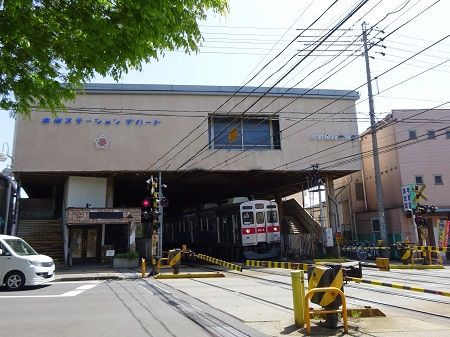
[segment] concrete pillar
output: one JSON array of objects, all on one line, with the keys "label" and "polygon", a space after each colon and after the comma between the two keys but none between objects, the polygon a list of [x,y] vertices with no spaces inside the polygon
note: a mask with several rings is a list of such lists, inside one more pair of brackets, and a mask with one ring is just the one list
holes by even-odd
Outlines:
[{"label": "concrete pillar", "polygon": [[136,235],[136,225],[134,221],[134,219],[131,219],[129,223],[129,251],[132,252],[136,251],[136,245],[135,241]]},{"label": "concrete pillar", "polygon": [[335,195],[334,184],[333,180],[330,176],[326,175],[324,183],[325,185],[326,201],[327,209],[326,211],[327,221],[329,225],[333,230],[333,234],[335,234],[337,230],[336,215],[337,213],[335,208],[336,208],[333,202],[330,198],[330,197],[334,199],[335,199]]},{"label": "concrete pillar", "polygon": [[114,207],[114,181],[112,177],[108,177],[107,179],[106,190],[106,206],[107,208],[111,208]]},{"label": "concrete pillar", "polygon": [[284,257],[285,255],[286,250],[288,233],[288,229],[283,221],[283,202],[282,197],[280,192],[276,192],[275,195],[275,202],[277,203],[278,207],[278,213],[280,226],[281,230],[280,229],[281,241],[281,256]]}]

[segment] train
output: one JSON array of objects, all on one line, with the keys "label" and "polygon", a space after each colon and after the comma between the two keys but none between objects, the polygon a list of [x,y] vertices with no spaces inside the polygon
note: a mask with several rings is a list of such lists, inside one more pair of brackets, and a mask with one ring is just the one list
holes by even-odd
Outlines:
[{"label": "train", "polygon": [[235,261],[279,257],[281,244],[279,215],[277,203],[267,200],[249,200],[245,198],[231,198],[220,204],[206,204],[196,209],[185,211],[180,215],[165,219],[163,234],[163,242],[166,247],[180,247],[186,245],[197,253],[202,253]]}]

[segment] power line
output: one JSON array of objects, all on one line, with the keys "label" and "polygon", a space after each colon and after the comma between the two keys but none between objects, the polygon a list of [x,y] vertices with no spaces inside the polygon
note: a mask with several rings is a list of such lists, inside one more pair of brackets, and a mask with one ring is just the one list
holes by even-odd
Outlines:
[{"label": "power line", "polygon": [[[335,31],[335,30],[339,28],[363,6],[368,1],[366,0],[362,1],[348,14],[332,29],[322,38],[316,46],[316,50],[320,46],[322,42],[328,39]],[[264,97],[271,90],[278,84],[282,81],[281,80],[291,73],[298,65],[306,59],[304,56],[300,61],[296,63],[293,67],[274,84],[261,96],[256,99],[241,115],[241,116],[246,112]],[[211,144],[213,140],[203,147],[187,160],[180,166],[175,170],[177,171],[197,156],[197,155]]]},{"label": "power line", "polygon": [[[221,108],[227,103],[241,90],[257,76],[272,62],[282,54],[284,50],[280,52],[273,58],[261,68],[261,70],[256,73],[252,78],[243,85],[232,95],[214,111],[212,115],[213,115]],[[170,149],[159,158],[146,169],[148,170],[157,163],[190,136],[190,135],[201,127],[205,121],[203,121],[183,138]],[[326,13],[330,9],[338,2],[335,0],[325,11],[321,16],[310,25],[310,27]],[[287,49],[302,33],[301,33],[284,48]],[[250,95],[250,94],[246,96],[248,97]],[[183,149],[187,148],[185,146]]]},{"label": "power line", "polygon": [[[411,58],[428,49],[432,46],[449,37],[450,35],[447,35],[447,36],[427,47],[421,51],[410,57]],[[291,136],[312,126],[317,124],[319,122],[317,122],[297,131],[283,138],[284,139]],[[378,76],[379,78],[388,72],[393,70],[406,61],[406,60],[402,62],[389,69]],[[333,103],[342,98],[343,97],[341,97],[337,99],[310,114],[309,116],[321,110],[325,107],[328,106]],[[226,160],[228,161],[240,155],[245,152],[248,152],[251,148],[250,149],[246,149],[238,154]],[[301,121],[297,121],[299,122],[294,123],[280,131],[279,133],[280,133],[293,126],[299,123]],[[356,90],[360,88],[366,84],[367,83],[364,83],[353,90]],[[212,167],[215,168],[217,167],[226,162],[222,162]],[[338,113],[336,113],[331,115],[330,116],[334,115]]]},{"label": "power line", "polygon": [[[281,70],[285,65],[291,61],[293,57],[291,57],[287,63],[286,63],[274,73],[271,74],[262,84],[255,88],[250,92],[241,100],[233,106],[227,114],[228,115],[235,107],[241,103],[246,99],[259,88],[272,76],[277,72]],[[324,12],[308,26],[311,27],[323,17],[326,13],[329,10],[338,2],[336,0],[329,6],[325,12]],[[281,80],[280,78],[276,84],[267,89],[265,93],[258,98],[253,104],[255,104],[269,93]],[[190,144],[187,144],[171,158],[167,161],[161,165],[160,165],[158,169],[174,158],[180,153],[186,149]],[[201,149],[191,158],[187,162],[182,165],[183,166],[188,162],[193,159],[196,155],[207,148],[212,141],[218,137],[214,136],[216,137],[212,140],[205,146]],[[262,72],[271,61],[265,65],[256,75],[254,75],[252,79],[247,82],[248,83],[254,79],[260,73]],[[228,100],[219,107],[220,108],[232,98],[235,96],[233,94]],[[197,140],[204,132],[200,133],[193,141]],[[300,64],[304,58],[293,67],[294,68]],[[215,115],[218,109],[209,117],[210,118]],[[293,40],[289,45],[284,48],[286,49],[292,43],[295,41]],[[288,75],[286,73],[282,78]],[[277,56],[281,55],[282,51]],[[301,36],[302,33],[296,37]],[[250,106],[247,110],[252,107]],[[177,168],[180,169],[181,167]]]}]

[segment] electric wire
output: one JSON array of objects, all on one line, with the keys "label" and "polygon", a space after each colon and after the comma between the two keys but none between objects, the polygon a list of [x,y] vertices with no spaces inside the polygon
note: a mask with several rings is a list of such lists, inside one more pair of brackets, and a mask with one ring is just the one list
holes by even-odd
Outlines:
[{"label": "electric wire", "polygon": [[[251,107],[268,94],[276,85],[294,69],[307,57],[304,57],[286,74],[273,85],[265,91],[262,95],[257,98],[255,102],[253,102],[251,106],[246,109],[248,111]],[[211,142],[218,138],[216,137],[207,144],[207,145],[201,148],[194,156],[190,158],[177,169],[178,170],[183,166],[193,159],[199,153],[207,148]],[[187,144],[171,158],[163,164],[158,167],[157,169],[164,167],[169,161],[176,157],[191,144]],[[261,85],[255,88],[246,96],[240,101],[236,104],[233,107],[229,112],[231,112],[236,106],[242,102],[252,94],[257,88],[261,87]],[[308,27],[312,27],[316,22],[322,18],[325,13],[324,12],[315,20]],[[360,8],[367,1],[362,1],[356,8],[356,10]],[[197,140],[205,131],[197,136],[193,141]],[[326,9],[329,10],[334,4],[335,6],[336,1]],[[269,78],[274,74],[284,67],[280,67],[276,72],[269,76]],[[217,110],[209,117],[210,118],[216,114]],[[334,31],[332,30],[326,35],[328,36]],[[334,27],[340,27],[339,24]],[[321,40],[323,41],[327,39],[326,38]],[[340,24],[341,26],[345,21]],[[244,114],[246,111],[245,111],[241,114]],[[316,48],[320,45],[319,44]]]},{"label": "electric wire", "polygon": [[[437,44],[450,36],[448,35],[429,46],[423,49],[409,58],[415,57],[415,56]],[[407,61],[405,60],[401,62],[390,68],[376,77],[378,78],[389,72],[393,70],[405,62]],[[243,153],[247,152],[254,148],[253,146],[252,148],[248,148],[226,160],[229,165],[229,161],[239,156]],[[314,125],[318,124],[319,122],[315,123],[297,131],[283,138],[285,139]],[[297,122],[292,124],[284,129],[279,131],[279,134],[284,131],[288,129],[302,121],[301,119]],[[338,98],[339,99],[334,100],[330,103],[319,109],[320,110],[330,105],[340,99],[346,95],[343,96]],[[210,169],[216,168],[225,163],[224,160],[218,164]],[[354,91],[362,87],[368,83],[366,82],[352,90]],[[308,115],[308,117],[317,112],[317,110]],[[337,113],[329,115],[326,119],[332,116],[337,114]],[[273,115],[280,111],[278,111],[271,115]],[[233,161],[233,163],[235,162],[237,161]]]},{"label": "electric wire", "polygon": [[[361,8],[368,1],[366,0],[362,1],[349,13],[332,29],[322,38],[315,48],[316,50],[320,46],[322,42],[326,40],[339,28]],[[306,59],[306,57],[304,57],[298,62],[285,74],[275,83],[262,95],[257,98],[241,115],[242,115],[246,112],[264,97],[266,96],[268,92],[278,85],[282,80],[284,78],[290,74],[298,65]],[[179,166],[176,170],[177,171],[179,170],[193,159],[202,151],[208,147],[211,141],[195,154],[188,159]]]},{"label": "electric wire", "polygon": [[[218,111],[235,96],[241,90],[249,83],[255,78],[269,65],[278,57],[282,54],[282,52],[290,46],[302,33],[300,33],[286,46],[284,50],[280,52],[273,58],[261,68],[261,70],[256,73],[252,78],[243,85],[232,95],[214,111],[212,115],[213,115]],[[191,131],[170,149],[153,163],[146,170],[150,170],[151,167],[155,165],[163,158],[175,148],[190,136],[194,132],[200,128],[207,120],[203,120],[195,129]],[[336,4],[338,0],[335,0],[325,11],[319,18],[319,19],[330,9]],[[316,22],[315,20],[313,24]],[[187,144],[190,145],[190,143]]]}]

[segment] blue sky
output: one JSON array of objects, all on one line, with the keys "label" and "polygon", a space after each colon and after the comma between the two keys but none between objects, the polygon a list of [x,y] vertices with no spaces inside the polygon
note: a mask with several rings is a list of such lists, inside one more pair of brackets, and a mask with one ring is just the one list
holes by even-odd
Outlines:
[{"label": "blue sky", "polygon": [[[200,23],[205,40],[199,54],[186,55],[182,52],[168,52],[158,60],[144,66],[142,72],[131,71],[122,78],[121,83],[224,85],[241,85],[291,41],[297,35],[330,6],[333,1],[291,0],[230,0],[230,13],[225,17],[211,15],[206,22]],[[427,46],[449,34],[448,15],[450,11],[450,1],[441,1],[425,11],[434,1],[381,0],[370,0],[344,27],[353,29],[347,32],[346,38],[357,37],[361,32],[362,19],[371,26],[390,13],[371,33],[374,43],[380,37],[388,35],[408,20],[412,21],[396,31],[371,51],[372,77],[380,76],[373,83],[377,118],[381,118],[392,109],[411,108],[430,108],[450,100],[450,94],[447,89],[450,72],[450,61],[427,72],[426,69],[447,60],[450,50],[450,38],[446,39],[421,55],[381,76],[384,72]],[[287,60],[299,50],[304,50],[308,40],[317,40],[323,33],[323,29],[328,29],[358,1],[342,0],[312,27],[318,30],[306,32],[278,58],[269,65],[250,85],[260,86],[270,74],[275,74],[262,85],[270,86],[292,66]],[[310,88],[349,59],[344,57],[334,58],[339,52],[330,52],[334,48],[339,49],[336,43],[320,56],[310,56],[287,77],[278,86]],[[317,88],[354,89],[366,82],[366,76],[363,57],[358,56],[344,69],[321,84]],[[14,122],[5,111],[0,111],[0,144],[8,143],[12,154]],[[360,131],[368,127],[368,115],[367,90],[365,86],[358,89],[362,98],[357,106]],[[330,65],[307,77],[308,72],[327,63]],[[114,82],[109,78],[96,78],[92,82]],[[390,90],[383,91],[403,80],[407,81]],[[286,63],[286,67],[277,74],[276,70]],[[0,163],[0,169],[4,168],[7,163]],[[297,56],[292,60],[297,61],[302,56]],[[414,79],[406,80],[416,75]]]}]

